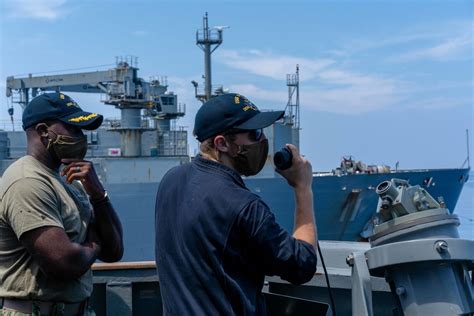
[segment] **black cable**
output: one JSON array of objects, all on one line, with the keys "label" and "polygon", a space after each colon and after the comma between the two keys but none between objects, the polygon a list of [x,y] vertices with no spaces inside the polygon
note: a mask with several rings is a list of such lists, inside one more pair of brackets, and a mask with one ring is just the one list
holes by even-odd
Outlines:
[{"label": "black cable", "polygon": [[324,271],[326,281],[329,294],[330,301],[331,307],[333,311],[333,315],[336,316],[336,312],[334,300],[332,293],[332,291],[329,280],[328,275],[324,261],[320,248],[319,241],[317,241],[317,247],[319,255],[321,259],[322,266]]}]

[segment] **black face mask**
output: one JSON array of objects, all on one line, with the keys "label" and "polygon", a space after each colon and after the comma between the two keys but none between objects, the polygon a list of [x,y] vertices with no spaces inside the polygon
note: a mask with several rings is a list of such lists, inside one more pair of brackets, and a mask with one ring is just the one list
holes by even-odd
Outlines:
[{"label": "black face mask", "polygon": [[253,144],[247,145],[239,145],[239,151],[236,156],[232,157],[233,159],[233,165],[236,171],[240,174],[246,176],[250,176],[258,174],[263,168],[265,164],[268,154],[269,147],[267,138],[261,141]]},{"label": "black face mask", "polygon": [[85,157],[87,150],[87,138],[85,135],[76,137],[69,136],[56,134],[56,133],[49,130],[49,133],[55,134],[57,136],[53,139],[49,138],[48,140],[48,144],[46,149],[52,154],[58,158],[58,160],[65,159],[77,159],[81,160]]}]

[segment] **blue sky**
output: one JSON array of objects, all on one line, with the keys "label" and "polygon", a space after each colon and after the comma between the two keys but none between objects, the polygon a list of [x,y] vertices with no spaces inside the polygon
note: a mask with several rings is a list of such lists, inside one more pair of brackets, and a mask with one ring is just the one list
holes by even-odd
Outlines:
[{"label": "blue sky", "polygon": [[[202,26],[202,14],[209,12],[210,25],[229,25],[224,32],[224,42],[213,54],[213,84],[222,84],[231,91],[243,94],[263,109],[283,109],[287,101],[286,73],[294,73],[296,63],[300,65],[301,150],[312,161],[314,170],[327,170],[338,166],[341,156],[350,154],[369,164],[387,164],[393,166],[397,160],[402,168],[460,167],[466,156],[465,129],[473,130],[473,19],[474,5],[472,1],[189,1],[130,1],[0,0],[1,35],[0,40],[0,89],[4,90],[6,76],[88,67],[85,71],[111,68],[116,56],[131,55],[138,56],[141,77],[146,78],[155,75],[168,77],[169,89],[178,94],[180,102],[186,103],[187,116],[177,122],[192,129],[194,116],[200,103],[194,99],[191,80],[201,81],[203,70],[203,53],[195,44],[195,31]],[[120,115],[112,107],[101,104],[98,95],[73,95],[83,108],[114,116]],[[8,118],[6,97],[0,96],[0,129]],[[20,117],[20,108],[16,107],[16,118]],[[191,142],[191,150],[197,143]]]}]

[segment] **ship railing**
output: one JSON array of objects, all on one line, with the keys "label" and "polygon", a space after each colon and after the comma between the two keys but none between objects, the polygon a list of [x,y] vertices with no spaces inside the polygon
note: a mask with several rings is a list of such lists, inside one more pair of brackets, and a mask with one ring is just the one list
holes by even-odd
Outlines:
[{"label": "ship railing", "polygon": [[[11,120],[0,120],[0,131],[22,131],[23,129],[21,120],[14,120],[12,125]],[[110,118],[105,118],[100,128],[111,129],[118,128],[122,128],[122,123],[121,119],[116,117]],[[140,127],[150,129],[156,129],[156,119],[148,116],[140,116]],[[186,110],[186,104],[182,103],[178,103],[178,111],[184,113]],[[174,127],[176,126],[172,125],[172,130],[183,131],[186,127],[182,126]]]},{"label": "ship railing", "polygon": [[[117,129],[124,128],[126,127],[122,125],[122,121],[121,118],[108,118],[103,121],[101,128],[110,129]],[[140,121],[139,127],[142,128],[148,129],[152,129],[156,128],[156,120],[150,117],[141,115],[139,119]]]},{"label": "ship railing", "polygon": [[313,176],[333,176],[334,174],[333,172],[327,171],[313,171]]},{"label": "ship railing", "polygon": [[178,102],[177,107],[177,113],[183,113],[183,116],[186,112],[186,103],[184,103]]},{"label": "ship railing", "polygon": [[[217,42],[221,40],[222,40],[222,36],[217,29],[209,29],[207,35],[207,39],[212,42]],[[198,30],[196,33],[196,40],[199,41],[206,38],[206,31],[204,30]]]},{"label": "ship railing", "polygon": [[[175,141],[172,145],[151,147],[142,151],[142,157],[173,156],[187,156],[189,151],[188,146],[187,139],[181,138],[181,141]],[[94,158],[115,157],[122,157],[121,152],[121,147],[119,143],[115,145],[110,145],[88,144],[88,148],[86,156],[86,159]],[[23,157],[26,153],[26,146],[9,146],[8,143],[6,148],[0,146],[0,159],[17,159]],[[1,141],[0,145],[3,145]]]},{"label": "ship railing", "polygon": [[343,170],[339,168],[337,168],[330,171],[319,171],[313,172],[313,176],[337,176],[356,175],[375,174],[379,174],[394,173],[402,171],[403,170],[397,170],[399,171],[388,169],[372,169],[360,171],[352,171]]},{"label": "ship railing", "polygon": [[162,76],[152,75],[154,76],[149,76],[149,82],[153,84],[154,83],[163,86],[168,86],[168,80],[167,76]]},{"label": "ship railing", "polygon": [[22,131],[22,124],[21,120],[14,120],[13,123],[10,119],[6,119],[4,120],[0,120],[0,130],[9,131]]},{"label": "ship railing", "polygon": [[127,65],[131,67],[138,67],[138,57],[131,55],[127,55],[123,56],[115,56],[116,62],[116,66],[119,67],[123,67],[126,65]]},{"label": "ship railing", "polygon": [[162,315],[162,306],[158,275],[154,261],[143,261],[141,262],[94,263],[92,267],[93,275],[93,290],[91,295],[90,302],[94,310],[97,315]]},{"label": "ship railing", "polygon": [[[142,261],[138,262],[96,263],[92,265],[93,283],[93,289],[90,301],[92,307],[97,315],[163,315],[163,304],[157,268],[154,261]],[[300,298],[294,290],[301,286],[291,285],[280,279],[266,277],[266,285],[262,292],[267,303],[267,314],[272,315],[284,315],[277,310],[294,310],[296,315],[333,315],[326,312],[328,308],[328,303]],[[343,282],[343,286],[338,286],[337,290],[342,290],[344,295],[350,297],[350,290],[345,289],[347,276],[336,276]],[[313,286],[317,283],[322,282],[323,275],[317,272],[308,285]],[[381,283],[375,283],[378,288],[382,288],[386,294],[390,294],[389,289],[383,288]],[[272,290],[274,286],[289,292],[281,293]]]},{"label": "ship railing", "polygon": [[[223,88],[225,87],[221,84],[213,84],[211,87],[211,91],[213,95],[219,95],[227,93],[228,91],[228,90]],[[205,85],[196,87],[196,91],[197,95],[205,95]]]},{"label": "ship railing", "polygon": [[0,155],[1,159],[16,159],[22,157],[26,154],[26,145],[24,146],[12,146],[7,143],[7,148],[0,148]]}]

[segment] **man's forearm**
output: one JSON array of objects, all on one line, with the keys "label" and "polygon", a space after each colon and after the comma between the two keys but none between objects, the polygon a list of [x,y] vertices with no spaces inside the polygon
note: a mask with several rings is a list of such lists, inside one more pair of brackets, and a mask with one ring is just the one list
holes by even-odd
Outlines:
[{"label": "man's forearm", "polygon": [[71,242],[63,229],[59,227],[49,226],[45,226],[25,232],[20,238],[20,240],[30,254],[39,265],[41,270],[49,277],[64,280],[73,280],[78,278],[85,273],[96,259],[100,251],[100,246],[93,242],[87,241],[82,244]]},{"label": "man's forearm", "polygon": [[55,267],[56,277],[65,280],[70,280],[78,278],[84,274],[91,266],[96,259],[99,252],[100,247],[92,242],[87,242],[80,245],[75,243],[72,243],[70,248],[71,250],[69,255],[59,262],[55,262]]},{"label": "man's forearm", "polygon": [[99,256],[99,259],[106,262],[111,262],[121,260],[123,253],[123,236],[121,223],[111,203],[107,197],[106,200],[97,203],[93,203],[95,218],[95,224],[100,241],[102,251]]},{"label": "man's forearm", "polygon": [[293,235],[294,238],[305,241],[311,244],[316,248],[317,238],[317,233],[314,216],[313,201],[313,195],[311,187],[305,187],[303,188],[295,188],[295,200],[296,204],[295,217],[295,227]]}]

